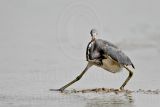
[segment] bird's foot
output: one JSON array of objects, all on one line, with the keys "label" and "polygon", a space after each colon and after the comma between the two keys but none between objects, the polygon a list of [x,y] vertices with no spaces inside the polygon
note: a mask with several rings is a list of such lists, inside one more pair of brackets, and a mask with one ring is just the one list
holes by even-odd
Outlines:
[{"label": "bird's foot", "polygon": [[63,92],[65,90],[63,89],[59,88],[61,89],[50,89],[50,91],[58,91]]},{"label": "bird's foot", "polygon": [[121,86],[119,89],[119,91],[123,91],[124,89],[125,88]]}]

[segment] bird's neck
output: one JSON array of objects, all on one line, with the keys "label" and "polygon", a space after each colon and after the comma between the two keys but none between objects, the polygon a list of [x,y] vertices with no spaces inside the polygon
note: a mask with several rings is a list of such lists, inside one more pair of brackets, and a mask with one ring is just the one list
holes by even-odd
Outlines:
[{"label": "bird's neck", "polygon": [[96,39],[95,35],[92,35],[92,39],[91,37],[92,40],[90,41],[95,41]]}]

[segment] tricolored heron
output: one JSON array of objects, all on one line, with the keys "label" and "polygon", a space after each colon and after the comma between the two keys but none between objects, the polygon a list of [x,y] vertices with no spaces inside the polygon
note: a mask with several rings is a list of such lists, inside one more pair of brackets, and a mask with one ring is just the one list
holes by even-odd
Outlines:
[{"label": "tricolored heron", "polygon": [[122,70],[122,68],[125,68],[128,72],[129,70],[129,75],[121,86],[120,89],[121,90],[125,89],[124,88],[124,87],[130,79],[132,77],[133,73],[127,66],[131,65],[134,69],[135,68],[129,57],[122,52],[117,46],[105,40],[100,39],[96,39],[96,37],[98,34],[97,30],[96,29],[92,29],[90,33],[92,38],[90,42],[88,43],[86,51],[86,59],[88,62],[87,66],[86,67],[81,74],[76,77],[75,79],[59,89],[56,90],[58,91],[62,91],[77,81],[80,80],[87,70],[94,65],[102,68],[110,72],[115,73],[116,73]]}]

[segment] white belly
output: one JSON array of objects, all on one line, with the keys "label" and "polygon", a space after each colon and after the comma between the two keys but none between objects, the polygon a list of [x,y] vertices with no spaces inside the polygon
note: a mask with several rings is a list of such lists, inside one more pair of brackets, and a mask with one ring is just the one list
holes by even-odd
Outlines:
[{"label": "white belly", "polygon": [[122,66],[111,58],[111,57],[106,58],[108,59],[104,59],[102,60],[103,64],[102,66],[98,66],[110,72],[115,73],[116,73],[122,70]]}]

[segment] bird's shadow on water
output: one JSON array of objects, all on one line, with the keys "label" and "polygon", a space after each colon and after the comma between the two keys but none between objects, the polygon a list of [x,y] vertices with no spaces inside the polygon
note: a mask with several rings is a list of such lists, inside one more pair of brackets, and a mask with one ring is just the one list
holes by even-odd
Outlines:
[{"label": "bird's shadow on water", "polygon": [[113,95],[109,95],[101,97],[93,98],[94,99],[89,99],[86,104],[86,107],[133,107],[134,105],[134,100],[131,94],[127,94],[119,95],[115,94]]},{"label": "bird's shadow on water", "polygon": [[[63,95],[61,101],[68,104],[68,101],[72,106],[72,102],[74,105],[76,102],[77,107],[133,107],[137,106],[137,102],[138,101],[139,101],[138,103],[142,102],[138,100],[136,101],[134,101],[141,96],[142,99],[144,96],[145,95],[159,95],[160,93],[160,89],[152,90],[148,90],[140,89],[132,91],[128,90],[121,90],[104,88],[97,88],[93,89],[89,89],[77,90],[79,91],[72,89],[74,90],[66,90],[63,92],[58,93],[61,95]],[[143,101],[144,99],[141,100]],[[138,97],[137,96],[138,94]]]},{"label": "bird's shadow on water", "polygon": [[75,92],[76,93],[68,92],[66,90],[66,94],[73,95],[78,97],[84,99],[85,105],[85,107],[134,107],[134,99],[132,95],[134,93],[130,92],[117,92],[119,93],[111,92],[104,93],[102,92],[85,92],[87,93],[77,92],[79,93]]}]

